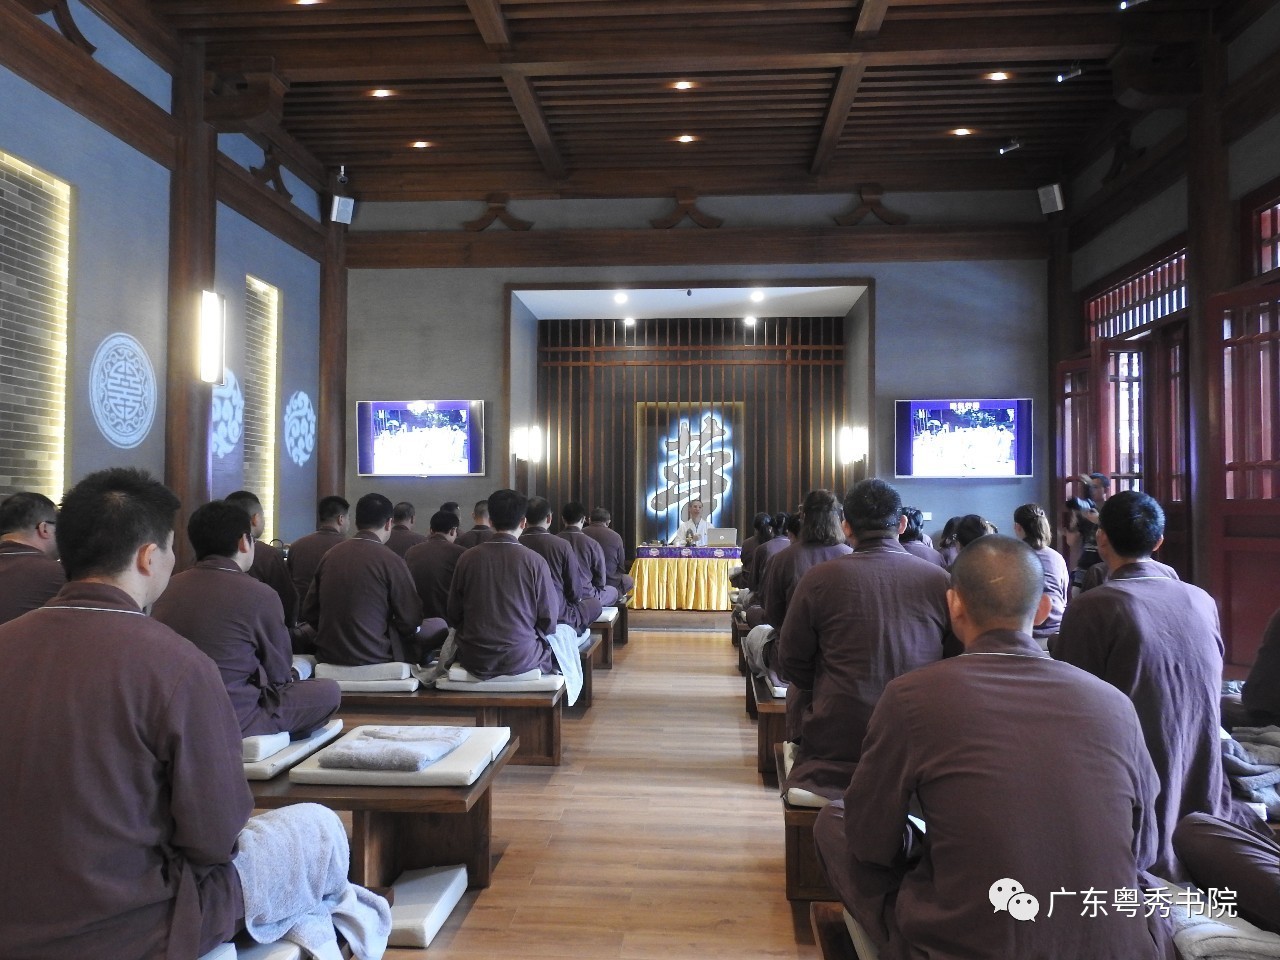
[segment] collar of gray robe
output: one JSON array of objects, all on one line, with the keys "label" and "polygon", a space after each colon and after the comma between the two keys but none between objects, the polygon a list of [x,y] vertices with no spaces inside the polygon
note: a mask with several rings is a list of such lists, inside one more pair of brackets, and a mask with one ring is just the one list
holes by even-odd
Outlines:
[{"label": "collar of gray robe", "polygon": [[1111,572],[1107,578],[1111,581],[1129,579],[1171,579],[1164,570],[1148,557],[1126,564]]},{"label": "collar of gray robe", "polygon": [[195,566],[198,569],[211,569],[222,570],[230,572],[242,572],[233,558],[215,555],[211,555],[197,562]]},{"label": "collar of gray robe", "polygon": [[979,654],[998,654],[1022,656],[1030,656],[1038,658],[1048,658],[1048,653],[1040,648],[1039,643],[1030,635],[1015,630],[990,630],[980,636],[964,651],[964,655]]}]

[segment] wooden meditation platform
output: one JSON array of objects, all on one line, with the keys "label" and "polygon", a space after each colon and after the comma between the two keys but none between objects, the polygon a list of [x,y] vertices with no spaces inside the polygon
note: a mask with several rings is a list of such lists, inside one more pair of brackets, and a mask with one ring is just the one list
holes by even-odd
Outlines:
[{"label": "wooden meditation platform", "polygon": [[492,783],[498,772],[517,754],[521,742],[514,736],[474,783],[464,787],[424,786],[405,787],[293,783],[286,770],[270,780],[250,782],[256,808],[274,809],[303,802],[318,803],[336,811],[350,811],[352,819],[350,881],[363,886],[387,887],[405,870],[465,863],[470,888],[487,888],[491,881]]},{"label": "wooden meditation platform", "polygon": [[600,634],[593,632],[590,644],[585,648],[579,649],[582,674],[582,687],[577,702],[570,707],[566,698],[564,702],[564,710],[579,715],[591,707],[593,700],[593,679],[594,667],[604,642],[603,638]]},{"label": "wooden meditation platform", "polygon": [[[785,834],[785,882],[787,899],[794,901],[834,901],[838,899],[828,884],[825,874],[817,858],[814,842],[814,824],[820,811],[819,808],[794,806],[786,801],[785,793],[782,797]],[[784,746],[779,742],[774,751],[776,775],[780,784],[785,782]]]},{"label": "wooden meditation platform", "polygon": [[777,775],[774,760],[774,749],[786,741],[786,698],[775,697],[767,681],[749,673],[746,679],[747,695],[750,706],[748,711],[757,719],[757,769],[766,783],[776,784],[782,782],[776,779]]},{"label": "wooden meditation platform", "polygon": [[511,728],[513,740],[519,740],[520,747],[511,760],[514,765],[560,766],[562,756],[561,733],[562,703],[565,694],[562,686],[559,690],[511,693],[479,692],[426,689],[405,693],[343,693],[339,714],[348,729],[364,724],[415,724],[430,716],[472,716],[477,726]]}]

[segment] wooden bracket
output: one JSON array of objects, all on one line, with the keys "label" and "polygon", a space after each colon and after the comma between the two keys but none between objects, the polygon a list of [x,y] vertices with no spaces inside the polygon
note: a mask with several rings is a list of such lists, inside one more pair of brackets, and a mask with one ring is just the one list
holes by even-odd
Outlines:
[{"label": "wooden bracket", "polygon": [[1134,162],[1141,158],[1146,152],[1146,148],[1134,148],[1131,142],[1132,130],[1130,124],[1126,122],[1117,129],[1113,137],[1113,143],[1114,151],[1110,167],[1102,179],[1103,184],[1110,183],[1116,179]]},{"label": "wooden bracket", "polygon": [[273,63],[268,59],[264,61],[215,68],[208,79],[204,101],[204,119],[221,133],[264,133],[282,128],[284,98],[288,85],[275,72]]},{"label": "wooden bracket", "polygon": [[280,195],[287,200],[292,200],[292,195],[285,185],[279,159],[275,154],[275,146],[268,146],[264,151],[264,161],[261,167],[250,167],[250,172],[261,182],[270,186]]},{"label": "wooden bracket", "polygon": [[528,231],[534,226],[533,222],[518,218],[506,208],[509,201],[509,195],[504,193],[492,193],[485,198],[489,209],[477,219],[463,223],[463,228],[468,231],[477,232],[485,230],[496,221],[500,221],[509,229],[515,231]]},{"label": "wooden bracket", "polygon": [[1149,43],[1130,43],[1119,50],[1110,61],[1114,97],[1122,107],[1143,112],[1164,108],[1184,107],[1201,92],[1200,71],[1197,62],[1197,49],[1194,43],[1161,44]]},{"label": "wooden bracket", "polygon": [[869,215],[873,215],[885,225],[904,225],[910,220],[908,215],[889,210],[882,204],[883,190],[880,184],[874,183],[857,184],[859,203],[853,210],[846,214],[833,217],[834,221],[841,226],[854,226],[860,223]]},{"label": "wooden bracket", "polygon": [[64,37],[91,57],[96,51],[96,46],[89,42],[78,27],[67,5],[67,0],[18,0],[19,5],[38,17],[52,12],[56,25]]},{"label": "wooden bracket", "polygon": [[691,189],[682,187],[675,190],[676,208],[665,217],[650,220],[651,226],[656,229],[669,229],[674,227],[687,217],[700,227],[707,229],[714,229],[723,225],[723,219],[703,212],[697,206],[698,199]]}]

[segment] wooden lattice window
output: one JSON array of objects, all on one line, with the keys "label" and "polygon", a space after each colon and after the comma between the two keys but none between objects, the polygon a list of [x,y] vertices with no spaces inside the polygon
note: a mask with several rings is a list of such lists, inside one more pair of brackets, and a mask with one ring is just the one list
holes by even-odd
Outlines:
[{"label": "wooden lattice window", "polygon": [[1269,293],[1261,295],[1251,304],[1226,310],[1223,314],[1223,411],[1226,500],[1270,500],[1280,493],[1280,380],[1280,293],[1269,287]]},{"label": "wooden lattice window", "polygon": [[1258,276],[1280,270],[1280,179],[1276,179],[1252,192],[1242,200],[1242,209],[1246,216],[1244,250],[1249,258],[1247,274],[1251,276]]},{"label": "wooden lattice window", "polygon": [[1090,340],[1127,338],[1186,308],[1186,247],[1182,246],[1129,274],[1088,299],[1086,309]]}]

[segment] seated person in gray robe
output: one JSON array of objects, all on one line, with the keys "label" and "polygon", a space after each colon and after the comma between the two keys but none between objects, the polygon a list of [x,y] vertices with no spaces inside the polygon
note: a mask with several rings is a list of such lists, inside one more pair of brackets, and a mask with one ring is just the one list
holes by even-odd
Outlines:
[{"label": "seated person in gray robe", "polygon": [[[871,716],[860,760],[842,800],[821,810],[814,831],[818,856],[836,893],[883,960],[1009,960],[1034,957],[1100,960],[1152,960],[1172,956],[1166,920],[1144,918],[1143,892],[1154,880],[1143,873],[1155,855],[1157,839],[1151,808],[1160,787],[1133,706],[1122,693],[1084,672],[1048,658],[1031,635],[1033,621],[1047,609],[1041,564],[1028,546],[1010,537],[986,536],[959,553],[947,597],[952,627],[964,646],[963,655],[919,668],[888,683]],[[1133,891],[1138,908],[1128,915],[1111,907],[1118,890]],[[1106,908],[1091,912],[1083,898],[1090,889]],[[909,811],[923,821],[923,829],[908,820]]]},{"label": "seated person in gray robe", "polygon": [[57,560],[56,534],[57,506],[45,496],[32,492],[18,492],[0,501],[0,623],[4,623],[41,606],[60,591],[66,579],[61,565]]},{"label": "seated person in gray robe", "polygon": [[[13,773],[0,792],[0,822],[4,823],[6,868],[0,872],[0,953],[29,960],[59,960],[70,957],[195,958],[235,935],[245,913],[242,879],[241,835],[254,805],[243,771],[240,728],[216,664],[192,644],[143,612],[163,594],[174,565],[173,522],[180,503],[170,491],[142,471],[112,468],[85,477],[64,496],[56,537],[69,582],[48,604],[0,627],[0,724],[0,768]],[[300,852],[291,870],[338,860],[336,847],[318,846]]]},{"label": "seated person in gray robe", "polygon": [[319,501],[317,508],[317,528],[315,532],[301,537],[290,544],[286,562],[300,602],[306,597],[316,570],[321,559],[328,550],[345,540],[349,519],[350,504],[344,498],[336,496],[326,496]]},{"label": "seated person in gray robe", "polygon": [[291,644],[279,598],[271,588],[246,575],[254,556],[250,517],[242,509],[226,501],[214,501],[198,508],[188,520],[188,535],[198,560],[194,567],[173,577],[152,610],[152,616],[192,642],[217,664],[244,737],[288,732],[296,738],[304,737],[328,721],[340,706],[341,692],[335,680],[295,680],[291,665]]},{"label": "seated person in gray robe", "polygon": [[416,510],[412,502],[402,501],[395,504],[393,511],[393,526],[387,541],[387,547],[403,558],[411,548],[426,541],[427,537],[414,529]]},{"label": "seated person in gray robe", "polygon": [[464,549],[455,542],[459,532],[457,514],[443,509],[433,514],[429,522],[430,536],[422,543],[410,548],[405,559],[423,605],[424,617],[447,619],[448,597],[455,567]]},{"label": "seated person in gray robe", "polygon": [[574,500],[564,505],[561,516],[565,527],[557,534],[572,547],[586,576],[584,588],[588,593],[598,599],[603,607],[614,606],[618,601],[619,593],[617,588],[609,584],[606,572],[606,560],[603,547],[594,539],[583,532],[587,514],[584,505]]},{"label": "seated person in gray robe", "polygon": [[1240,827],[1236,824],[1203,814],[1191,814],[1181,820],[1175,831],[1173,841],[1175,852],[1197,886],[1206,893],[1209,889],[1230,890],[1236,893],[1239,916],[1265,930],[1280,934],[1280,846],[1274,839]]},{"label": "seated person in gray robe", "polygon": [[506,489],[493,492],[488,501],[489,514],[495,526],[495,536],[465,551],[456,564],[449,598],[448,621],[456,627],[457,662],[479,679],[516,675],[537,668],[543,675],[558,672],[555,658],[546,637],[557,629],[556,616],[560,603],[547,562],[537,553],[522,546],[517,538],[525,528],[528,499],[518,491]]},{"label": "seated person in gray robe", "polygon": [[1241,702],[1245,712],[1244,719],[1248,724],[1258,726],[1280,725],[1280,609],[1272,615],[1264,632],[1262,642],[1241,694]]},{"label": "seated person in gray robe", "polygon": [[602,604],[597,598],[588,594],[586,586],[589,582],[576,554],[567,541],[551,534],[549,530],[552,514],[549,502],[543,497],[531,497],[526,508],[526,525],[519,542],[539,554],[547,562],[560,602],[556,617],[558,623],[569,625],[578,635],[588,630],[591,623],[598,619],[602,610]]},{"label": "seated person in gray robe", "polygon": [[254,542],[254,557],[249,572],[251,576],[272,588],[280,598],[287,623],[292,627],[297,622],[299,598],[282,551],[260,539],[265,530],[265,511],[256,494],[243,490],[227,495],[226,501],[242,508],[251,518]]},{"label": "seated person in gray robe", "polygon": [[496,532],[490,524],[490,514],[488,500],[480,500],[475,503],[473,511],[473,527],[465,532],[459,535],[456,542],[466,549],[493,538]]},{"label": "seated person in gray robe", "polygon": [[590,522],[583,530],[584,534],[590,537],[600,544],[604,552],[606,561],[606,580],[608,584],[615,587],[621,596],[629,595],[634,586],[634,580],[628,573],[625,546],[620,535],[610,528],[611,512],[603,507],[595,507],[590,513]]}]

